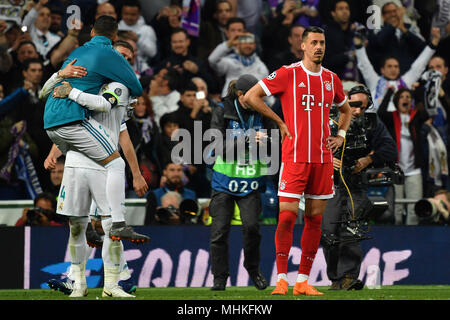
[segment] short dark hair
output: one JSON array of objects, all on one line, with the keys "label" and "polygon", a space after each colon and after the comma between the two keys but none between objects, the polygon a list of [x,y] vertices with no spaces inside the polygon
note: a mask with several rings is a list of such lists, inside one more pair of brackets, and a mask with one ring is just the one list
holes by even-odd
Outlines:
[{"label": "short dark hair", "polygon": [[175,28],[171,31],[170,38],[173,37],[171,36],[177,33],[184,33],[187,39],[188,38],[189,40],[189,36],[187,32],[184,28],[178,27]]},{"label": "short dark hair", "polygon": [[37,53],[37,49],[35,44],[34,43],[34,42],[27,40],[20,42],[16,50],[17,53],[21,47],[28,44],[32,45],[35,49]]},{"label": "short dark hair", "polygon": [[197,91],[197,87],[194,82],[191,81],[193,80],[188,80],[183,84],[179,90],[181,95],[182,94],[183,94],[187,91]]},{"label": "short dark hair", "polygon": [[230,25],[234,23],[242,23],[244,27],[245,30],[246,26],[245,20],[239,17],[232,17],[230,18],[229,18],[226,25],[226,29],[228,30]]},{"label": "short dark hair", "polygon": [[399,59],[396,56],[390,55],[383,57],[381,61],[380,66],[382,68],[384,67],[387,61],[387,60],[394,59],[399,63]]},{"label": "short dark hair", "polygon": [[233,9],[233,7],[229,0],[217,0],[215,4],[215,10],[216,12],[218,8],[221,3],[227,3],[230,7],[230,9]]},{"label": "short dark hair", "polygon": [[393,4],[398,7],[398,6],[395,2],[391,1],[390,1],[386,3],[382,6],[381,11],[382,14],[385,14],[385,7],[389,5]]},{"label": "short dark hair", "polygon": [[93,28],[95,32],[96,35],[105,36],[111,39],[117,34],[118,30],[118,24],[116,20],[112,17],[110,16],[104,15],[99,17],[95,20]]},{"label": "short dark hair", "polygon": [[131,7],[136,7],[140,10],[141,10],[141,6],[138,0],[125,0],[122,5],[122,8],[126,6]]},{"label": "short dark hair", "polygon": [[179,122],[175,114],[171,113],[167,113],[163,115],[162,115],[159,122],[160,128],[162,130],[164,130],[164,126],[168,123],[172,123],[180,125],[179,124]]},{"label": "short dark hair", "polygon": [[306,27],[304,25],[296,23],[292,24],[289,28],[289,36],[292,36],[292,32],[294,28],[300,27],[304,29],[306,29]]},{"label": "short dark hair", "polygon": [[51,205],[54,211],[56,208],[56,199],[54,195],[48,192],[43,192],[39,194],[34,198],[34,206],[36,207],[38,201],[43,199],[51,202]]},{"label": "short dark hair", "polygon": [[413,93],[410,89],[406,88],[401,88],[395,93],[393,98],[393,102],[396,108],[398,108],[398,104],[400,97],[400,95],[404,92],[409,92],[412,98],[414,97]]},{"label": "short dark hair", "polygon": [[113,47],[115,48],[121,46],[119,47],[124,47],[128,49],[134,54],[134,49],[127,41],[121,40],[116,40],[118,41],[114,42]]},{"label": "short dark hair", "polygon": [[41,64],[39,65],[43,66],[43,62],[38,58],[31,58],[26,60],[25,60],[22,65],[22,71],[24,71],[28,70],[31,64],[36,63]]},{"label": "short dark hair", "polygon": [[447,67],[448,67],[448,64],[445,58],[442,56],[438,54],[434,54],[429,60],[430,61],[435,58],[439,58],[443,60],[444,62],[444,66]]},{"label": "short dark hair", "polygon": [[333,3],[331,12],[332,10],[333,12],[336,11],[336,7],[339,2],[346,2],[349,6],[350,7],[349,1],[347,0],[334,0]]},{"label": "short dark hair", "polygon": [[316,33],[325,34],[324,29],[320,28],[322,27],[314,26],[310,26],[305,29],[302,37],[302,41],[305,41],[309,33]]}]

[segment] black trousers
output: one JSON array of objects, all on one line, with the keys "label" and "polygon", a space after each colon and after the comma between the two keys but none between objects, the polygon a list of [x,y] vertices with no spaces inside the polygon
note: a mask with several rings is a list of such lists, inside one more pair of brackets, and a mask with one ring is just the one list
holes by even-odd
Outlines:
[{"label": "black trousers", "polygon": [[[332,282],[341,280],[345,275],[349,275],[355,278],[359,277],[360,268],[362,260],[362,250],[359,242],[351,242],[338,244],[331,246],[322,243],[327,266],[327,276]],[[340,188],[336,188],[334,197],[327,202],[326,210],[323,215],[322,224],[322,233],[335,234],[338,238],[351,236],[351,233],[339,224],[333,224],[333,222],[342,221],[347,219],[348,215],[352,216],[351,211],[351,203],[346,189]],[[357,218],[367,206],[368,198],[366,194],[367,190],[351,190],[352,197],[354,202],[355,218]]]},{"label": "black trousers", "polygon": [[253,192],[244,197],[239,197],[223,192],[213,190],[211,200],[209,207],[212,219],[210,239],[210,246],[211,268],[214,278],[220,278],[227,279],[229,275],[229,246],[228,241],[232,218],[234,214],[235,202],[239,206],[242,223],[243,238],[244,260],[244,266],[249,273],[259,270],[260,254],[260,244],[261,238],[258,219],[262,209],[260,194],[257,192]]}]

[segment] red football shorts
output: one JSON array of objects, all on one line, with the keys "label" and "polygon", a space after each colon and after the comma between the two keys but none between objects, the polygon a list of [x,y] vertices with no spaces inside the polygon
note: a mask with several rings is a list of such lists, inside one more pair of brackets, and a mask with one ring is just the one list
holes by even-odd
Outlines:
[{"label": "red football shorts", "polygon": [[331,199],[334,195],[334,190],[333,163],[327,163],[323,164],[317,163],[304,163],[282,162],[280,170],[280,174],[278,190],[278,196],[288,198],[300,199],[303,193],[306,199]]}]

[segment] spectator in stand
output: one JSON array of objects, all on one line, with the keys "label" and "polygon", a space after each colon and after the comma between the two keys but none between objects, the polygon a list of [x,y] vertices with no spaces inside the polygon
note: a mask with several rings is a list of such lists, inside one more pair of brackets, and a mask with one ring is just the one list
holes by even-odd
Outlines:
[{"label": "spectator in stand", "polygon": [[34,208],[24,208],[23,210],[22,217],[17,220],[16,226],[63,226],[68,224],[63,218],[56,214],[56,198],[54,198],[52,194],[46,193],[40,193],[34,200]]},{"label": "spectator in stand", "polygon": [[49,188],[50,184],[50,180],[48,174],[42,165],[53,144],[44,130],[43,118],[45,106],[45,103],[39,99],[39,92],[41,88],[43,73],[43,67],[42,62],[38,59],[29,59],[24,62],[24,67],[23,74],[24,80],[28,81],[32,84],[32,88],[28,89],[29,95],[23,102],[20,107],[20,119],[26,121],[26,132],[28,133],[39,149],[39,154],[37,158],[32,158],[34,163],[39,180],[43,189]]},{"label": "spectator in stand", "polygon": [[202,20],[200,26],[199,45],[197,49],[197,54],[200,59],[206,60],[207,58],[217,45],[227,40],[226,28],[228,20],[232,17],[232,6],[229,0],[218,0],[215,5],[215,9],[212,17],[207,17],[207,20]]},{"label": "spectator in stand", "polygon": [[[244,35],[240,33],[236,33],[233,37],[217,46],[208,58],[211,67],[220,75],[225,75],[225,84],[222,90],[222,97],[226,96],[229,84],[233,79],[237,79],[240,75],[247,74],[251,74],[260,79],[268,75],[268,69],[256,53],[256,47],[255,36],[249,32]],[[238,52],[229,53],[232,47],[236,48]]]},{"label": "spectator in stand", "polygon": [[159,163],[163,164],[171,162],[171,154],[173,147],[179,142],[171,139],[171,138],[175,131],[179,129],[180,125],[179,124],[176,116],[172,113],[167,113],[162,116],[160,120],[161,138],[157,146],[157,151]]},{"label": "spectator in stand", "polygon": [[4,73],[7,72],[12,65],[13,64],[13,60],[10,54],[8,54],[8,50],[9,46],[7,38],[5,34],[6,29],[7,31],[8,25],[6,21],[0,20],[0,73]]},{"label": "spectator in stand", "polygon": [[331,11],[332,20],[324,28],[327,41],[327,48],[323,63],[325,67],[336,73],[341,80],[359,81],[359,75],[353,42],[354,32],[357,26],[356,24],[351,24],[351,13],[349,4],[347,0],[339,0],[333,3],[335,4]]},{"label": "spectator in stand", "polygon": [[158,62],[169,56],[171,52],[171,44],[170,37],[173,31],[178,28],[181,28],[181,13],[182,11],[181,6],[175,3],[172,3],[168,6],[163,6],[158,13],[152,20],[149,24],[154,28],[158,41],[158,55],[155,62]]},{"label": "spectator in stand", "polygon": [[[406,198],[409,199],[421,199],[423,196],[423,182],[421,168],[425,166],[425,161],[420,144],[420,130],[425,121],[430,117],[424,109],[412,108],[413,104],[413,92],[406,88],[399,89],[395,94],[393,100],[395,107],[395,111],[391,112],[387,109],[395,88],[390,86],[377,112],[380,118],[385,124],[396,144],[398,152],[398,163],[405,176],[405,181],[404,185],[394,185],[396,199]],[[418,225],[418,218],[415,213],[413,204],[407,204],[406,225]],[[403,224],[403,218],[404,204],[396,204],[394,214],[396,225]]]},{"label": "spectator in stand", "polygon": [[156,56],[157,52],[157,39],[155,31],[151,26],[146,24],[144,19],[141,15],[141,7],[138,0],[124,0],[121,12],[121,20],[118,25],[120,31],[133,31],[136,35],[136,40],[140,56],[146,61],[147,61]]},{"label": "spectator in stand", "polygon": [[18,110],[14,110],[1,119],[0,124],[0,157],[0,200],[33,199],[37,194],[43,192],[37,179],[32,184],[27,178],[27,174],[32,174],[35,178],[35,166],[30,157],[37,158],[39,151],[35,144],[31,139],[29,135],[26,131],[26,124],[24,120],[19,120]]},{"label": "spectator in stand", "polygon": [[[402,73],[400,70],[399,60],[395,57],[386,55],[381,64],[380,70],[382,75],[378,75],[371,63],[367,55],[366,50],[363,44],[363,40],[359,37],[354,37],[354,42],[356,50],[357,64],[366,84],[374,98],[374,109],[377,110],[386,93],[389,86],[393,86],[395,90],[402,88],[411,88],[412,84],[418,80],[425,69],[430,59],[433,55],[440,40],[440,34],[439,29],[433,27],[431,41],[417,58],[406,73]],[[389,111],[396,110],[390,102]]]},{"label": "spectator in stand", "polygon": [[[366,25],[368,18],[373,14],[370,12],[368,12],[368,7],[373,4],[373,0],[348,0],[350,8],[351,14],[351,20],[357,22],[361,24]],[[331,15],[331,11],[330,8],[333,8],[336,0],[320,0],[317,8],[319,12],[320,19],[322,24],[326,24],[330,23],[333,19]]]},{"label": "spectator in stand", "polygon": [[272,57],[268,57],[266,62],[269,70],[269,72],[275,71],[284,65],[289,65],[296,62],[302,60],[304,52],[301,48],[302,38],[305,27],[301,25],[293,24],[295,25],[291,25],[289,32],[288,41],[290,46],[288,49],[278,53]]},{"label": "spectator in stand", "polygon": [[[151,188],[155,188],[159,186],[159,176],[158,172],[162,170],[159,163],[159,154],[156,154],[156,147],[159,140],[159,130],[157,124],[154,122],[153,117],[154,116],[151,102],[147,95],[139,97],[130,119],[127,122],[127,126],[131,141],[132,141],[142,174],[147,184]],[[137,197],[137,196],[132,188],[132,182],[127,197]],[[131,172],[127,164],[126,172],[128,181],[132,181]]]},{"label": "spectator in stand", "polygon": [[431,117],[421,126],[420,137],[420,144],[422,148],[422,152],[424,157],[424,166],[421,168],[424,188],[423,191],[423,197],[427,198],[432,197],[437,190],[442,189],[449,189],[449,184],[448,149],[443,140],[439,132],[433,124],[433,117]]},{"label": "spectator in stand", "polygon": [[146,215],[144,224],[147,225],[154,223],[154,217],[157,208],[162,206],[161,200],[164,195],[169,192],[173,191],[177,192],[182,196],[182,200],[186,199],[190,199],[196,201],[197,197],[196,193],[192,190],[183,186],[183,171],[182,164],[177,164],[172,162],[168,162],[165,167],[161,181],[162,187],[151,191],[148,195],[147,199],[146,210]]},{"label": "spectator in stand", "polygon": [[50,17],[51,21],[50,24],[49,31],[63,38],[65,37],[64,33],[62,31],[63,26],[62,23],[62,19],[64,14],[63,9],[57,6],[51,6],[50,9],[51,12]]},{"label": "spectator in stand", "polygon": [[[262,53],[262,59],[268,66],[270,71],[276,70],[273,63],[270,62],[274,60],[274,56],[289,50],[292,45],[288,37],[292,34],[292,26],[297,24],[293,23],[300,13],[301,9],[297,6],[295,0],[287,0],[278,5],[274,15],[270,17],[268,23],[264,26],[262,34],[261,43],[263,48]],[[281,62],[281,65],[288,65],[288,62]],[[279,65],[279,62],[275,64]]]},{"label": "spectator in stand", "polygon": [[448,150],[450,143],[450,127],[449,123],[450,109],[450,90],[444,88],[444,84],[447,78],[448,70],[448,65],[446,60],[441,56],[436,55],[431,58],[428,64],[428,68],[441,72],[441,86],[439,89],[438,97],[437,114],[433,120],[433,125],[439,132]]},{"label": "spectator in stand", "polygon": [[263,0],[229,0],[232,5],[232,16],[242,18],[245,22],[247,31],[260,36],[261,31],[260,26],[260,22],[262,14],[263,6]]},{"label": "spectator in stand", "polygon": [[4,93],[3,85],[0,84],[0,119],[12,109],[17,105],[24,101],[24,100],[29,94],[29,90],[33,88],[33,84],[30,81],[24,80],[24,86],[17,89],[5,98]]},{"label": "spectator in stand", "polygon": [[[205,100],[203,105],[204,109],[203,112],[206,113],[210,113],[212,108],[213,109],[218,106],[217,102],[221,98],[217,99],[215,95],[210,94],[207,83],[201,78],[199,77],[194,77],[193,79],[192,77],[192,82],[196,85],[197,89],[197,92],[203,92],[205,96]],[[202,95],[201,93],[200,96]]]},{"label": "spectator in stand", "polygon": [[50,180],[51,184],[45,191],[53,195],[54,195],[55,199],[59,196],[60,188],[63,176],[64,170],[65,158],[66,157],[62,156],[57,159],[56,164],[54,168],[50,170]]},{"label": "spectator in stand", "polygon": [[385,24],[379,29],[370,30],[368,39],[369,45],[367,50],[370,58],[376,68],[380,67],[385,55],[396,56],[399,62],[400,70],[402,74],[408,70],[419,55],[424,50],[426,43],[419,30],[410,24],[404,22],[404,16],[406,9],[402,6],[398,6],[392,2],[388,2],[382,6],[382,18]]},{"label": "spectator in stand", "polygon": [[294,23],[304,25],[305,27],[312,26],[320,26],[321,24],[318,7],[320,0],[303,0],[295,2],[299,8],[298,12],[299,16],[295,19]]},{"label": "spectator in stand", "polygon": [[149,76],[153,75],[153,70],[142,56],[139,55],[139,51],[136,43],[137,39],[135,38],[136,34],[130,31],[118,31],[118,39],[122,41],[128,42],[133,48],[134,52],[131,60],[129,61],[136,75],[139,79],[143,76]]},{"label": "spectator in stand", "polygon": [[190,38],[186,31],[182,28],[177,28],[172,31],[171,38],[171,52],[168,57],[160,62],[156,68],[156,70],[165,67],[169,67],[173,68],[178,72],[179,84],[180,89],[194,77],[201,77],[206,81],[212,83],[212,78],[207,69],[205,64],[199,59],[190,53],[189,49],[191,42]]},{"label": "spectator in stand", "polygon": [[31,38],[37,49],[40,55],[47,58],[47,55],[54,46],[61,40],[60,36],[49,31],[51,24],[51,12],[50,8],[46,6],[49,0],[40,0],[27,14],[24,18],[22,22],[23,26],[27,27],[30,33]]},{"label": "spectator in stand", "polygon": [[159,123],[161,116],[167,113],[173,112],[178,109],[178,102],[180,99],[180,94],[177,90],[177,73],[174,69],[165,67],[159,70],[159,72],[154,75],[150,83],[149,90],[149,97],[152,103],[154,115],[154,122]]}]

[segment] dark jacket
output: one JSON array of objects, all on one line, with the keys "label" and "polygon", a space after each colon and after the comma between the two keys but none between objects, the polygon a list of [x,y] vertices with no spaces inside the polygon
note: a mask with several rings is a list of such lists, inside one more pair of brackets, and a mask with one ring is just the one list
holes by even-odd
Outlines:
[{"label": "dark jacket", "polygon": [[[199,77],[203,79],[207,84],[213,83],[212,77],[208,70],[206,65],[199,59],[191,54],[187,54],[186,56],[176,54],[172,51],[169,56],[161,61],[156,67],[156,72],[169,65],[171,67],[178,66],[182,68],[181,74],[179,74],[178,85],[178,89],[194,77]],[[198,72],[194,74],[187,70],[183,68],[183,63],[188,60],[194,62],[198,68]]]},{"label": "dark jacket", "polygon": [[[384,122],[396,144],[398,154],[400,154],[401,146],[401,120],[399,111],[388,112],[387,110],[390,99],[393,93],[392,89],[389,88],[383,100],[378,109],[377,113],[381,120]],[[410,116],[409,129],[413,144],[414,162],[416,168],[421,168],[424,164],[424,159],[420,145],[420,130],[424,122],[428,119],[428,115],[426,111],[422,109],[412,109],[410,112]]]},{"label": "dark jacket", "polygon": [[[327,43],[325,53],[323,65],[327,68],[334,71],[340,79],[344,78],[346,64],[352,59],[350,53],[354,49],[353,42],[354,32],[350,30],[350,24],[347,30],[342,30],[340,25],[333,20],[325,26],[325,34]],[[354,67],[356,70],[356,58],[352,58],[355,62]]]},{"label": "dark jacket", "polygon": [[[400,74],[407,72],[409,68],[425,47],[427,43],[411,32],[409,30],[401,36],[399,41],[395,34],[396,28],[389,24],[385,24],[378,33],[369,32],[369,45],[367,49],[370,58],[375,70],[379,70],[381,67],[381,62],[384,57],[389,56],[393,56],[398,59],[400,67]],[[407,30],[411,25],[405,24]]]},{"label": "dark jacket", "polygon": [[[227,145],[225,140],[226,138],[226,130],[228,127],[230,121],[241,122],[235,108],[234,103],[234,98],[228,96],[223,99],[222,105],[223,107],[220,106],[213,109],[211,121],[211,129],[216,129],[220,130],[224,138],[223,145],[224,146],[223,155],[228,154],[226,149]],[[267,118],[263,117],[262,120],[262,124],[263,128],[267,130],[268,135],[270,135],[270,129],[277,128],[276,124],[271,120]],[[238,104],[239,107],[244,120],[246,122],[251,114],[244,109]],[[234,147],[236,152],[236,145],[227,147]],[[235,151],[234,153],[235,157],[237,154]],[[270,146],[268,146],[268,150],[270,150]]]}]

